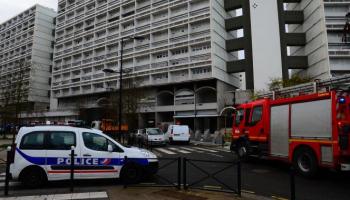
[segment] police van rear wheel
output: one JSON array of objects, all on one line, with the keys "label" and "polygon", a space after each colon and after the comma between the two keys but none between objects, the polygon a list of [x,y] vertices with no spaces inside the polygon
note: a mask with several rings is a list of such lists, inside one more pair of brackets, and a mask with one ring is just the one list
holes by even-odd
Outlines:
[{"label": "police van rear wheel", "polygon": [[34,168],[30,168],[25,170],[24,170],[20,178],[23,185],[28,188],[37,188],[41,186],[45,183],[46,179],[46,175],[45,174],[41,169]]},{"label": "police van rear wheel", "polygon": [[124,183],[129,184],[135,184],[140,182],[141,178],[142,175],[141,170],[139,166],[135,164],[128,164],[124,166],[121,172],[121,178]]}]

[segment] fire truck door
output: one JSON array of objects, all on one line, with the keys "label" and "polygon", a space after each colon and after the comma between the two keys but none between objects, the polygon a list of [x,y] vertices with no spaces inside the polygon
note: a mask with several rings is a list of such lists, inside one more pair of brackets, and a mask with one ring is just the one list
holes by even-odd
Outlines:
[{"label": "fire truck door", "polygon": [[263,106],[261,105],[257,105],[252,108],[250,122],[249,120],[248,126],[250,139],[253,140],[263,142],[267,139],[264,133],[265,133],[263,119]]},{"label": "fire truck door", "polygon": [[283,105],[279,106],[275,106],[271,107],[270,129],[270,151],[271,155],[278,156],[287,157],[289,152],[289,105]]}]

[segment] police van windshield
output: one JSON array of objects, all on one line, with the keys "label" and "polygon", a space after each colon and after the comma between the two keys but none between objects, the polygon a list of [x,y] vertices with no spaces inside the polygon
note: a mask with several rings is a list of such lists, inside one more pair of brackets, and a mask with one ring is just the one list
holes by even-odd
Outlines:
[{"label": "police van windshield", "polygon": [[242,109],[238,109],[236,112],[235,122],[235,126],[238,126],[244,118],[243,119],[244,114],[244,110]]},{"label": "police van windshield", "polygon": [[162,135],[163,133],[159,130],[161,129],[156,128],[158,129],[147,129],[147,134],[150,135]]}]

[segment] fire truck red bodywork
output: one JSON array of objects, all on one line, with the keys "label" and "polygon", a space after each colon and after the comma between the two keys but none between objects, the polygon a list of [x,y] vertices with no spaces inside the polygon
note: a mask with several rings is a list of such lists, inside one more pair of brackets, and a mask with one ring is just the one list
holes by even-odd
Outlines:
[{"label": "fire truck red bodywork", "polygon": [[291,163],[296,162],[295,154],[297,150],[301,151],[307,149],[312,151],[317,160],[318,167],[324,167],[338,169],[349,170],[350,164],[350,93],[332,91],[327,92],[273,100],[267,99],[262,99],[239,105],[234,118],[232,133],[232,149],[238,148],[238,146],[246,146],[248,150],[252,145],[256,149],[263,147],[265,155],[273,159],[283,160]]}]

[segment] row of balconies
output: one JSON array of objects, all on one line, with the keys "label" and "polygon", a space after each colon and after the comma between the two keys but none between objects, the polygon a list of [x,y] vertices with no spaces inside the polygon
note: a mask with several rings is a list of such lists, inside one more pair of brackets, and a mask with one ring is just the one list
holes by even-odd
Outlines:
[{"label": "row of balconies", "polygon": [[25,26],[19,30],[16,29],[15,31],[7,32],[0,35],[0,44],[3,43],[4,43],[17,37],[21,37],[20,36],[28,33],[29,32],[33,32],[34,26],[34,22],[31,23]]},{"label": "row of balconies", "polygon": [[[69,23],[75,21],[71,19],[75,19],[76,24],[80,18],[81,20],[83,14],[81,13],[77,13],[79,14],[70,15],[70,17],[67,21],[65,18],[65,16],[58,16],[57,21],[57,26],[59,30],[64,24],[65,23],[67,27],[67,24],[69,19]],[[98,16],[101,16],[105,14],[107,16],[108,14],[108,18],[107,21],[114,19],[115,19],[115,15],[111,15],[111,12],[114,10],[112,9],[111,9],[107,12],[106,10],[105,12],[99,11]],[[195,15],[194,11],[195,12],[200,12],[199,15],[201,10],[203,13],[203,6],[199,7],[195,7],[194,5],[194,9],[198,9],[197,11],[193,10],[193,13],[191,10],[191,15]],[[116,20],[117,21],[118,21],[123,18],[123,13],[121,13]],[[161,8],[165,10],[163,11],[168,11],[168,8]],[[88,18],[88,17],[85,12],[85,19]],[[176,13],[175,15],[184,14],[182,13]],[[149,15],[150,13],[151,12],[147,13],[145,13]],[[209,8],[205,8],[208,10],[209,10]],[[141,19],[143,17],[141,16],[140,16]],[[88,14],[92,14],[94,13],[90,13]],[[74,18],[74,15],[75,16],[77,17]],[[117,14],[119,15],[120,14],[116,13]],[[141,12],[140,15],[142,15]],[[179,3],[174,3],[177,4]],[[207,10],[206,12],[208,12]],[[139,17],[139,15],[137,16]],[[120,23],[119,21],[118,23]],[[186,4],[187,6],[187,3]],[[158,10],[157,11],[158,13]]]},{"label": "row of balconies", "polygon": [[[189,40],[204,36],[210,36],[210,29],[204,29],[204,25],[202,29],[197,29],[189,34],[186,32],[181,32],[169,35],[172,37],[163,35],[159,36],[151,33],[150,38],[153,38],[154,42],[146,40],[141,42],[135,41],[129,44],[124,47],[127,54],[127,49],[135,47],[135,50],[139,50],[148,48],[157,47],[161,45],[165,45],[173,43],[177,43],[182,41]],[[120,41],[114,42],[109,40],[115,39],[117,35],[111,36],[105,36],[101,38],[91,39],[88,41],[82,42],[79,40],[80,42],[74,45],[70,42],[65,44],[68,46],[58,45],[56,47],[56,51],[55,55],[56,57],[60,56],[88,48],[93,47],[98,48],[102,47],[107,44],[115,44],[119,46]],[[148,37],[143,35],[146,39]],[[74,41],[78,41],[77,39]]]},{"label": "row of balconies", "polygon": [[24,12],[9,20],[4,23],[0,24],[0,34],[5,31],[12,28],[14,26],[16,26],[23,23],[25,21],[30,19],[34,17],[35,13],[35,7],[32,8]]},{"label": "row of balconies", "polygon": [[[105,92],[109,90],[111,86],[115,86],[115,89],[119,88],[118,81],[98,82],[98,80],[103,80],[104,77],[102,72],[102,74],[96,74],[95,78],[93,74],[90,78],[84,80],[78,81],[81,86],[76,86],[76,84],[72,85],[73,86],[68,88],[62,89],[55,89],[58,87],[64,87],[65,84],[69,84],[69,82],[74,83],[74,82],[67,80],[60,82],[54,82],[53,87],[54,95],[57,97],[73,95],[85,94],[90,92],[92,93],[101,92]],[[141,77],[135,78],[132,82],[136,83],[138,87],[153,85],[166,84],[175,82],[190,81],[194,79],[203,79],[210,78],[212,74],[211,75],[211,70],[206,67],[203,73],[193,73],[193,71],[197,69],[191,69],[183,70],[179,72],[171,72],[167,73],[163,76],[159,76],[159,74],[149,75],[145,77]],[[124,84],[124,88],[128,88],[128,84]],[[127,82],[125,79],[123,82]],[[86,84],[83,82],[89,82]]]},{"label": "row of balconies", "polygon": [[31,34],[31,36],[24,38],[20,40],[16,40],[10,43],[6,44],[4,44],[0,45],[0,59],[2,54],[4,56],[13,54],[14,53],[20,53],[22,49],[23,50],[25,50],[27,48],[31,48],[33,42],[32,37],[33,37]]},{"label": "row of balconies", "polygon": [[[142,24],[138,23],[138,18],[132,21],[129,21],[124,23],[120,23],[120,29],[118,23],[118,28],[121,32],[136,28],[137,29],[142,29],[141,27],[147,28],[161,25],[167,23],[179,20],[181,19],[182,20],[188,17],[188,13],[184,13],[186,14],[179,15],[172,17],[168,20],[168,18],[165,19],[161,17],[160,18],[151,20],[152,19],[145,20],[145,18],[142,18]],[[107,24],[109,21],[105,15],[105,18],[101,20],[96,18],[86,20],[84,23],[82,22],[77,23],[73,26],[66,28],[64,29],[66,30],[61,30],[57,31],[57,38],[61,38],[68,34],[71,32],[75,32],[79,31],[79,34],[83,30],[89,29],[89,27],[92,27],[91,30],[101,26]],[[190,14],[191,18],[193,16],[203,14],[203,12],[209,13],[209,8],[205,8],[205,10],[202,9],[198,10],[202,12],[198,12]],[[131,23],[131,26],[127,26],[127,25]],[[69,29],[70,32],[68,32]]]},{"label": "row of balconies", "polygon": [[[91,50],[83,52],[82,51],[79,57],[76,51],[73,57],[72,53],[69,57],[64,57],[61,61],[67,61],[75,63],[75,62],[83,60],[86,62],[88,62],[84,60],[90,59],[92,60],[94,59],[96,61],[101,60],[100,57],[102,56],[106,56],[102,59],[109,59],[116,58],[119,56],[118,51],[119,49],[115,46],[112,48],[108,48],[106,49],[103,45],[101,49],[101,47],[97,48],[94,49],[96,50]],[[138,57],[149,56],[151,55],[151,58],[155,58],[160,53],[167,52],[168,55],[172,55],[172,51],[185,48],[188,49],[188,45],[189,45],[190,51],[190,55],[195,54],[197,53],[191,53],[192,51],[191,49],[198,46],[202,45],[206,45],[207,44],[202,42],[208,41],[204,38],[193,40],[187,43],[187,38],[185,38],[182,43],[173,44],[167,48],[163,48],[164,50],[159,49],[158,47],[154,47],[150,49],[142,50],[143,51],[148,51],[143,54],[142,53],[138,53]],[[124,55],[130,54],[138,50],[140,50],[140,47],[124,47]],[[58,63],[59,59],[56,57],[54,62]],[[72,51],[71,48],[66,50],[68,54],[71,50]],[[61,55],[57,53],[61,53],[57,51],[56,55],[56,56],[60,56]],[[166,42],[166,46],[168,46],[168,42]],[[210,35],[205,35],[208,36]]]},{"label": "row of balconies", "polygon": [[6,66],[6,65],[14,62],[21,59],[25,58],[29,61],[31,60],[32,52],[32,51],[33,50],[29,49],[24,52],[15,56],[8,58],[9,57],[5,58],[4,58],[0,60],[0,65]]},{"label": "row of balconies", "polygon": [[[99,0],[99,1],[88,3],[83,4],[83,1],[78,1],[70,3],[63,3],[65,2],[59,3],[58,16],[59,17],[72,11],[77,10],[78,10],[84,7],[89,8],[89,10],[91,10],[95,8],[97,10],[101,10],[107,7],[107,3],[109,7],[117,6],[121,6],[122,9],[124,14],[126,14],[131,11],[136,10],[136,12],[141,12],[151,8],[151,6],[154,8],[168,3],[170,1],[166,0],[162,0],[154,1],[151,4],[151,1],[144,1],[140,3],[136,0],[136,6],[133,2],[131,3],[125,2],[118,0]],[[196,2],[191,4],[192,5],[196,4]],[[180,1],[176,3],[181,3],[181,1]],[[197,6],[192,6],[195,7]]]},{"label": "row of balconies", "polygon": [[[120,35],[115,33],[120,29],[117,29],[117,30],[113,27],[112,29],[108,29],[107,28],[106,33],[108,32],[110,34],[113,30],[113,34],[115,35],[107,35],[107,39],[118,39],[116,38]],[[168,31],[169,26],[165,26],[161,27],[157,27],[159,28],[153,30],[153,32],[158,31],[156,32],[164,31]],[[56,42],[61,43],[65,40],[64,39],[61,35],[61,37],[57,36],[56,41]],[[82,36],[88,34],[83,32],[79,32],[79,35],[74,35],[74,38],[79,37],[80,34]],[[101,32],[104,29],[100,29],[97,31],[96,29],[96,33],[91,32],[92,34],[96,34]],[[202,19],[202,18],[196,20],[201,20],[206,19],[206,17],[208,16],[204,15],[205,18]],[[147,32],[151,32],[150,28],[149,30],[148,28]],[[72,33],[70,36],[71,37],[73,37]],[[186,25],[185,23],[182,25]],[[145,34],[149,34],[147,33],[145,32]],[[187,22],[186,22],[187,24],[189,23]],[[125,33],[122,34],[125,35]],[[68,40],[68,39],[69,38],[65,39]],[[135,30],[130,30],[133,31]],[[136,29],[138,29],[137,27]],[[76,39],[75,41],[77,41]],[[171,29],[171,26],[170,27]]]},{"label": "row of balconies", "polygon": [[[101,64],[114,62],[113,66],[117,66],[118,64],[119,59],[117,54],[113,54],[112,57],[108,57],[105,59],[98,61],[94,61],[94,60],[90,58],[86,61],[83,63],[80,61],[73,62],[71,65],[71,61],[65,60],[60,60],[65,62],[61,63],[58,59],[58,62],[56,59],[55,63],[54,72],[59,71],[65,71],[69,70],[80,69],[81,65],[85,66],[92,65],[101,65]],[[171,65],[168,64],[168,60],[161,61],[155,62],[151,64],[151,68],[157,68],[173,65],[180,65],[186,63],[188,63],[188,59],[187,57],[185,61],[182,57],[181,59],[175,59],[169,60],[170,64]],[[191,58],[191,61],[199,61],[206,60],[210,59],[210,54],[206,54],[202,55],[201,54],[197,55],[193,55]],[[202,43],[207,41],[208,42],[210,41],[210,37],[208,38],[203,38],[192,41],[194,45],[195,44],[202,44]],[[135,71],[140,71],[140,69],[138,69],[138,64],[136,68],[135,66]],[[140,65],[141,69],[145,67],[141,63]],[[147,52],[144,56],[149,56],[149,52]],[[184,42],[184,45],[188,46],[187,42]],[[108,63],[106,68],[110,68]],[[138,53],[139,57],[143,55]],[[126,61],[131,59],[125,59]],[[183,47],[185,46],[181,46],[179,47]],[[134,54],[130,54],[133,55],[134,57]],[[124,56],[127,57],[129,56]]]},{"label": "row of balconies", "polygon": [[[155,59],[154,57],[152,60],[149,57],[148,60],[142,60],[142,62],[137,62],[137,58],[126,60],[124,62],[124,67],[131,67],[135,66],[134,71],[141,71],[146,70],[152,68],[159,68],[168,66],[172,66],[184,64],[189,62],[190,59],[195,60],[196,59],[198,55],[208,55],[209,52],[210,54],[210,49],[204,49],[206,50],[197,51],[187,54],[182,54],[173,56],[170,58]],[[88,64],[92,62],[104,61],[106,57],[104,55],[100,56],[97,56],[93,58],[89,58],[82,60],[84,61],[80,60],[72,61],[72,63],[68,63],[60,65],[61,64],[56,63],[56,66],[54,67],[54,71],[58,71],[60,69],[67,69],[71,67],[72,66],[76,67]],[[78,75],[73,73],[77,72],[75,71],[71,74]],[[106,64],[102,63],[102,67]],[[101,67],[100,63],[98,66]]]},{"label": "row of balconies", "polygon": [[[141,63],[137,63],[136,60],[124,60],[123,65],[124,63],[124,68],[131,68],[135,72],[145,71],[150,69],[154,69],[168,67],[177,66],[187,64],[191,62],[196,62],[210,59],[210,50],[204,50],[196,52],[192,55],[186,54],[188,55],[177,55],[176,57],[157,59],[152,62],[148,61],[144,61]],[[59,73],[60,70],[65,71],[69,70],[63,74],[72,74],[74,77],[78,75],[85,75],[86,73],[86,67],[81,70],[81,74],[80,71],[81,66],[91,65],[93,62],[95,67],[94,66],[93,72],[101,71],[105,68],[110,68],[109,64],[105,64],[105,56],[100,56],[100,60],[96,62],[96,59],[90,58],[86,60],[82,61],[77,61],[72,63],[60,64],[56,63],[54,70],[54,74]],[[118,62],[113,65],[118,67]],[[60,77],[60,74],[55,76]],[[87,73],[91,73],[89,70]],[[71,75],[68,76],[71,77]],[[99,57],[94,57],[97,58]]]}]

